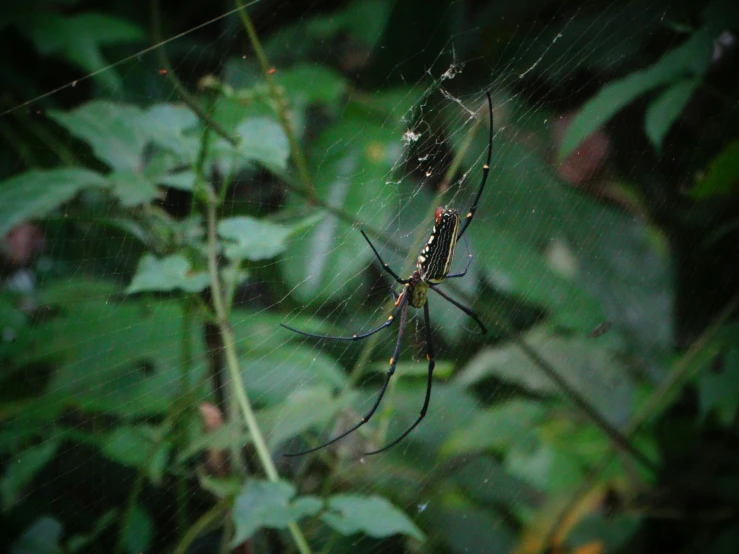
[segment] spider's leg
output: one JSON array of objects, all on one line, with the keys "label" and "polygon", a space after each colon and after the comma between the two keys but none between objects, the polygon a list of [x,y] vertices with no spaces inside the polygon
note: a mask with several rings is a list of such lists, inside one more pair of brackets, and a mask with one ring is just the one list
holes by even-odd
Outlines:
[{"label": "spider's leg", "polygon": [[[280,326],[298,334],[312,338],[318,339],[331,340],[355,341],[364,339],[392,325],[396,319],[394,314],[391,314],[385,322],[377,327],[367,332],[359,334],[355,334],[349,337],[345,336],[319,335],[302,331],[281,323]],[[397,298],[393,290],[393,294],[394,306],[397,307],[406,295],[407,284],[406,286]]]},{"label": "spider's leg", "polygon": [[441,296],[446,300],[458,308],[466,314],[475,321],[477,325],[481,328],[483,334],[487,334],[487,329],[475,312],[471,309],[461,304],[453,299],[441,290],[437,288],[433,285],[430,285],[431,290],[432,290]]},{"label": "spider's leg", "polygon": [[490,169],[493,144],[493,111],[492,100],[489,92],[486,92],[489,109],[489,142],[486,162],[483,166],[483,174],[481,183],[473,203],[466,216],[466,218],[460,231],[457,237],[457,241],[462,237],[473,218],[477,209],[479,201],[486,183]]},{"label": "spider's leg", "polygon": [[426,340],[427,358],[429,363],[428,368],[426,392],[424,402],[418,417],[414,423],[404,432],[397,438],[390,443],[377,450],[365,454],[367,455],[374,455],[385,451],[391,448],[397,444],[409,434],[413,429],[419,425],[426,415],[430,402],[433,378],[433,373],[435,365],[435,359],[433,347],[428,302],[424,306],[424,313],[426,336]]},{"label": "spider's leg", "polygon": [[409,279],[404,280],[399,277],[389,266],[382,258],[377,250],[363,230],[359,230],[373,251],[376,257],[382,266],[384,270],[390,274],[394,279],[398,283],[404,285],[408,283]]},{"label": "spider's leg", "polygon": [[467,252],[468,260],[466,266],[464,270],[460,272],[446,275],[445,279],[454,278],[458,278],[463,277],[466,275],[473,258],[473,256],[470,251],[467,239],[464,236],[464,241]]},{"label": "spider's leg", "polygon": [[372,407],[356,425],[332,439],[316,447],[299,452],[283,454],[285,456],[291,457],[298,456],[314,452],[332,444],[350,434],[368,422],[372,417],[376,411],[386,391],[391,378],[395,372],[406,322],[409,295],[404,294],[400,300],[400,326],[394,350],[390,362],[390,366],[386,374],[384,383]]}]

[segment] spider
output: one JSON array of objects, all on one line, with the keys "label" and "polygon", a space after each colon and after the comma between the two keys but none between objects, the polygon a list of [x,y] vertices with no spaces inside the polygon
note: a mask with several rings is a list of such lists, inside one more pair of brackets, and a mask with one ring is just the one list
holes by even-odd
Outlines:
[{"label": "spider", "polygon": [[446,279],[465,277],[473,256],[468,253],[468,261],[464,270],[457,273],[449,273],[452,264],[457,243],[466,231],[474,216],[489,174],[493,144],[493,108],[490,94],[486,93],[489,110],[489,137],[487,160],[483,167],[482,179],[472,205],[468,211],[460,228],[460,215],[456,209],[438,207],[435,212],[435,222],[430,236],[418,256],[416,268],[409,278],[403,279],[385,262],[364,231],[360,231],[384,270],[403,288],[398,296],[393,291],[394,311],[384,323],[367,332],[350,336],[333,336],[312,334],[281,324],[286,329],[311,338],[327,340],[356,341],[367,338],[390,326],[396,321],[398,312],[400,321],[398,334],[383,385],[373,405],[357,424],[339,435],[316,447],[293,453],[286,453],[285,456],[299,456],[315,452],[340,440],[369,422],[379,406],[395,371],[406,323],[408,307],[423,308],[426,339],[426,357],[428,361],[427,388],[422,408],[416,421],[396,439],[380,449],[365,453],[371,455],[386,451],[400,442],[424,419],[429,406],[432,388],[432,379],[435,363],[427,298],[428,291],[432,290],[466,314],[486,333],[486,327],[473,311],[454,300],[437,287]]}]

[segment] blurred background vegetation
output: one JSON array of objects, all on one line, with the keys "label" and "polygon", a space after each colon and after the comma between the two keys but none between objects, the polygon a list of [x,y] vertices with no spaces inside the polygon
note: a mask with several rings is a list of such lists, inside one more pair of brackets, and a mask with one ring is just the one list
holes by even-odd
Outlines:
[{"label": "blurred background vegetation", "polygon": [[[735,314],[739,276],[739,44],[739,13],[731,2],[349,0],[241,3],[188,1],[25,0],[0,6],[0,144],[0,328],[0,545],[11,553],[268,552],[739,553],[739,326]],[[467,236],[473,259],[467,278],[443,284],[450,296],[474,308],[491,331],[481,336],[463,313],[433,297],[430,306],[437,362],[430,414],[402,444],[379,456],[362,456],[399,435],[416,418],[427,385],[423,318],[410,318],[395,379],[375,419],[355,434],[315,454],[289,459],[281,454],[315,446],[359,421],[380,388],[396,330],[356,343],[317,342],[278,327],[281,322],[316,333],[346,334],[376,327],[392,310],[389,281],[358,232],[363,228],[400,275],[408,275],[440,203],[466,210],[479,183],[487,143],[485,90],[495,105],[495,143],[490,178]],[[465,264],[465,245],[459,245],[455,270]]]}]

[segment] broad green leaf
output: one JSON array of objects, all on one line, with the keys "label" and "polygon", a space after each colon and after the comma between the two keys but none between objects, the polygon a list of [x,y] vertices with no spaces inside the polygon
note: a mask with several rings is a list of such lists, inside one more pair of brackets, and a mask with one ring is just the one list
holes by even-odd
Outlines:
[{"label": "broad green leaf", "polygon": [[720,369],[713,370],[705,369],[700,375],[697,382],[701,415],[705,417],[709,412],[714,411],[723,425],[729,427],[734,419],[739,407],[739,349],[733,349],[723,354],[719,354],[720,358],[713,362],[721,365]]},{"label": "broad green leaf", "polygon": [[656,99],[651,102],[646,114],[645,129],[648,137],[657,151],[661,150],[662,143],[665,136],[690,99],[697,88],[701,83],[701,79],[684,79],[673,84],[668,88]]},{"label": "broad green leaf", "polygon": [[295,498],[295,489],[290,483],[249,480],[244,484],[242,491],[236,499],[232,512],[233,523],[235,527],[234,536],[231,541],[231,547],[235,547],[248,539],[261,527],[265,527],[281,529],[286,528],[288,524],[309,515],[315,515],[321,508],[322,502],[314,497],[301,497]]},{"label": "broad green leaf", "polygon": [[288,96],[300,103],[312,104],[317,103],[331,105],[336,104],[344,93],[347,87],[346,79],[339,73],[327,66],[300,64],[284,70],[279,70],[276,76],[279,83],[285,89]]},{"label": "broad green leaf", "polygon": [[490,509],[486,510],[455,499],[447,502],[441,506],[429,506],[429,513],[430,525],[435,535],[444,541],[445,551],[455,554],[483,553],[510,553],[516,551],[516,536],[514,532],[506,522],[506,518]]},{"label": "broad green leaf", "polygon": [[[643,220],[576,191],[555,179],[549,166],[513,132],[498,139],[495,160],[476,217],[468,232],[475,263],[491,286],[516,300],[522,300],[543,308],[556,325],[574,331],[583,337],[603,321],[613,322],[613,330],[598,342],[607,342],[628,339],[633,349],[641,354],[648,370],[657,376],[665,369],[673,335],[672,325],[673,279],[665,240],[658,231],[646,225]],[[470,175],[467,187],[472,195],[480,174],[480,155],[486,148],[486,138],[480,137],[469,150],[468,164],[477,168]],[[463,202],[459,209],[467,209]]]},{"label": "broad green leaf", "polygon": [[119,514],[117,509],[112,509],[97,519],[90,531],[85,533],[72,536],[67,542],[66,546],[69,552],[76,552],[80,551],[98,539],[99,535],[105,531],[117,518]]},{"label": "broad green leaf", "polygon": [[137,172],[142,169],[142,156],[144,147],[149,137],[145,123],[144,111],[135,106],[100,100],[94,100],[70,112],[50,111],[49,116],[65,128],[74,136],[88,143],[97,157],[114,169]]},{"label": "broad green leaf", "polygon": [[210,279],[206,271],[193,271],[189,262],[182,254],[176,254],[163,258],[157,258],[151,254],[145,254],[139,263],[138,269],[126,291],[129,294],[145,291],[156,291],[165,292],[180,290],[191,293],[200,292],[209,286]]},{"label": "broad green leaf", "polygon": [[9,510],[19,499],[25,487],[31,482],[38,472],[52,460],[56,453],[60,440],[50,439],[21,453],[10,458],[0,481],[0,494],[3,510]]},{"label": "broad green leaf", "polygon": [[604,514],[600,512],[595,512],[585,516],[568,535],[568,543],[574,546],[581,545],[597,541],[602,545],[604,552],[615,552],[622,551],[639,530],[643,522],[643,518],[637,513],[630,513]]},{"label": "broad green leaf", "polygon": [[11,178],[0,183],[0,236],[3,236],[16,225],[24,221],[45,216],[55,209],[71,199],[80,191],[87,188],[99,188],[107,186],[107,182],[103,176],[95,172],[84,169],[55,169],[53,170],[32,170]]},{"label": "broad green leaf", "polygon": [[424,536],[420,529],[401,511],[384,498],[374,495],[368,496],[348,495],[336,495],[329,498],[327,505],[327,512],[320,517],[324,522],[343,535],[350,535],[356,533],[363,533],[375,538],[382,538],[397,534],[404,534],[421,541],[425,540]]},{"label": "broad green leaf", "polygon": [[[257,402],[273,405],[284,401],[298,391],[321,385],[327,385],[331,388],[341,390],[346,386],[346,377],[342,369],[333,359],[319,349],[293,345],[285,346],[289,331],[284,330],[282,344],[271,350],[252,350],[246,340],[236,340],[242,363],[242,375],[246,388]],[[238,332],[237,337],[242,335]]]},{"label": "broad green leaf", "polygon": [[131,511],[123,529],[125,533],[124,538],[125,552],[128,554],[140,554],[149,551],[149,547],[154,537],[154,522],[144,507],[137,503]]},{"label": "broad green leaf", "polygon": [[145,36],[140,27],[123,19],[99,13],[88,12],[67,16],[57,13],[51,16],[47,10],[37,10],[32,16],[23,18],[19,25],[22,33],[28,36],[42,54],[58,56],[70,62],[111,88],[120,86],[120,78],[112,67],[105,68],[109,64],[102,55],[100,48],[105,45],[141,42]]},{"label": "broad green leaf", "polygon": [[[631,414],[634,398],[634,388],[627,369],[623,365],[616,353],[585,338],[559,336],[544,328],[537,328],[527,334],[524,338],[529,345],[596,409],[611,423],[618,426],[626,423]],[[498,348],[483,349],[457,377],[458,383],[467,386],[487,377],[496,377],[539,394],[564,394],[557,386],[519,347],[513,344],[506,344]]]},{"label": "broad green leaf", "polygon": [[[13,361],[20,366],[39,361],[55,363],[55,371],[46,389],[46,403],[57,408],[72,402],[77,410],[90,410],[125,416],[138,416],[159,414],[171,408],[171,402],[182,394],[182,307],[180,302],[136,301],[116,302],[106,299],[80,299],[65,308],[59,315],[35,326],[29,332],[30,347]],[[202,332],[197,323],[192,323],[190,340],[193,350],[188,387],[195,387],[206,370]]]},{"label": "broad green leaf", "polygon": [[708,355],[708,364],[703,364],[697,376],[696,383],[698,394],[701,418],[705,418],[709,413],[714,412],[721,423],[727,427],[731,425],[739,408],[739,345],[739,325],[733,324],[725,327],[719,331],[710,345],[705,350]]},{"label": "broad green leaf", "polygon": [[198,126],[198,118],[188,106],[167,103],[153,106],[145,112],[144,119],[141,123],[147,134],[157,146],[175,154],[181,164],[193,165],[196,163],[200,147],[201,136],[196,133],[188,133]]},{"label": "broad green leaf", "polygon": [[118,463],[146,472],[155,484],[161,480],[169,451],[169,446],[164,440],[162,431],[152,426],[142,424],[137,426],[119,426],[105,437],[101,442],[101,450],[106,457]]},{"label": "broad green leaf", "polygon": [[198,429],[198,431],[193,433],[188,443],[178,451],[177,460],[182,462],[203,451],[209,449],[226,450],[236,444],[246,445],[250,439],[248,432],[244,428],[243,420],[235,420],[230,422],[226,423],[215,429],[207,430]]},{"label": "broad green leaf", "polygon": [[295,391],[283,402],[275,406],[259,412],[259,420],[271,447],[276,447],[286,440],[312,428],[319,429],[328,424],[332,418],[343,406],[351,404],[356,401],[356,395],[351,394],[338,397],[334,396],[330,388],[325,385],[318,385],[310,388],[306,387]]},{"label": "broad green leaf", "polygon": [[508,472],[534,487],[552,494],[564,493],[572,490],[580,484],[584,476],[584,468],[580,461],[569,453],[536,438],[534,434],[530,433],[524,438],[514,443],[506,454],[505,465]]},{"label": "broad green leaf", "polygon": [[651,90],[687,76],[701,77],[712,61],[714,36],[708,28],[704,27],[696,32],[680,46],[667,53],[657,62],[648,68],[633,73],[624,78],[606,85],[592,98],[586,102],[565,133],[559,152],[559,160],[563,159],[573,152],[581,142],[596,130],[604,125],[619,111],[639,96]]},{"label": "broad green leaf", "polygon": [[42,516],[24,530],[20,537],[16,540],[10,548],[10,554],[61,554],[63,551],[60,544],[63,528],[59,521],[49,516]]},{"label": "broad green leaf", "polygon": [[221,238],[226,240],[225,250],[226,256],[233,260],[246,259],[252,261],[258,261],[272,258],[284,252],[286,239],[292,232],[291,228],[246,216],[240,216],[221,220],[218,226],[218,233]]},{"label": "broad green leaf", "polygon": [[[316,193],[331,206],[339,207],[359,220],[371,221],[373,227],[382,228],[392,217],[398,198],[398,186],[389,179],[394,165],[402,154],[400,138],[403,134],[380,120],[357,113],[354,108],[316,139],[311,155]],[[338,300],[355,291],[362,282],[357,278],[373,259],[372,253],[357,229],[334,215],[329,214],[309,231],[290,240],[285,254],[281,259],[281,267],[294,295],[302,302],[318,299],[331,299]],[[292,201],[302,205],[304,200],[293,197]]]},{"label": "broad green leaf", "polygon": [[702,199],[716,196],[727,195],[739,193],[739,140],[735,140],[728,144],[724,150],[714,158],[709,167],[706,176],[698,182],[691,192],[691,196],[698,199]]},{"label": "broad green leaf", "polygon": [[254,162],[267,166],[273,166],[285,170],[290,150],[287,137],[279,124],[271,118],[265,117],[252,117],[243,121],[235,128],[235,137],[238,142],[235,148],[221,139],[216,143],[215,152],[227,160],[236,155],[241,161]]},{"label": "broad green leaf", "polygon": [[[428,371],[428,361],[424,360],[417,362],[407,362],[401,361],[396,364],[396,375],[404,377],[421,377],[426,378]],[[433,376],[436,379],[446,379],[451,376],[455,366],[454,362],[443,360],[436,360]],[[369,369],[375,372],[385,374],[388,370],[388,362],[384,362],[374,363],[369,366]]]},{"label": "broad green leaf", "polygon": [[541,401],[514,399],[502,403],[476,414],[467,425],[459,429],[448,438],[441,449],[441,455],[452,456],[489,449],[504,451],[514,443],[526,432],[537,425],[545,415],[547,410],[546,405]]},{"label": "broad green leaf", "polygon": [[159,192],[155,183],[142,174],[137,172],[124,170],[120,171],[115,171],[107,177],[112,186],[112,192],[118,199],[123,207],[130,207],[148,203],[159,196]]},{"label": "broad green leaf", "polygon": [[501,463],[491,457],[470,457],[461,457],[462,463],[454,472],[453,479],[466,493],[471,499],[487,505],[504,506],[513,513],[522,513],[538,505],[540,501],[539,492],[505,470]]},{"label": "broad green leaf", "polygon": [[185,191],[192,191],[196,180],[196,176],[191,170],[186,170],[178,172],[164,175],[158,178],[157,181],[162,184],[173,188]]}]

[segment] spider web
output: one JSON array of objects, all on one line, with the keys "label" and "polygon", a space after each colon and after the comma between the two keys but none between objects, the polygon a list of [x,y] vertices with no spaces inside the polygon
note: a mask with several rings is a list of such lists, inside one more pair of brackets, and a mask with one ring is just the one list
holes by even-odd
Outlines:
[{"label": "spider web", "polygon": [[[627,151],[617,134],[598,129],[571,154],[559,157],[580,106],[610,80],[660,60],[648,48],[655,33],[667,35],[685,18],[661,2],[562,6],[542,1],[536,8],[440,2],[432,21],[389,1],[280,6],[260,2],[248,7],[270,67],[266,78],[237,11],[218,5],[164,23],[153,47],[140,49],[135,27],[116,27],[121,43],[101,50],[115,63],[73,60],[58,82],[7,103],[0,124],[33,137],[28,155],[3,165],[8,205],[3,229],[22,243],[9,242],[2,309],[6,381],[13,393],[3,401],[3,533],[14,552],[33,552],[33,540],[64,544],[69,551],[171,552],[203,513],[231,494],[238,494],[232,512],[236,536],[268,551],[291,541],[286,522],[298,521],[315,551],[539,551],[554,520],[589,471],[620,446],[609,432],[627,435],[645,391],[657,390],[670,370],[675,337],[673,262],[639,185],[664,178],[662,169],[643,169],[647,141]],[[431,293],[429,302],[436,366],[429,414],[410,436],[385,455],[362,456],[399,436],[417,417],[426,387],[426,338],[421,311],[410,309],[395,376],[372,422],[324,451],[289,460],[280,454],[315,446],[357,423],[378,394],[398,330],[395,325],[361,342],[318,341],[282,330],[281,322],[311,333],[349,335],[373,329],[393,313],[393,284],[358,231],[364,229],[386,262],[402,277],[410,276],[439,204],[466,214],[480,183],[487,150],[487,90],[493,98],[495,123],[491,171],[475,217],[457,251],[452,271],[461,271],[471,255],[468,275],[440,287],[479,315],[489,330],[484,336],[463,312]],[[268,484],[238,402],[219,325],[210,284],[206,214],[203,180],[221,197],[218,257],[242,381],[283,484]],[[609,535],[610,523],[595,513],[575,532],[571,547],[595,540],[604,548],[620,548],[643,521],[637,516],[616,521],[630,529]],[[69,61],[76,44],[39,46],[49,30],[27,17],[13,27],[44,56]],[[649,470],[622,455],[611,470],[650,481]],[[216,551],[223,532],[211,529],[196,541],[204,551]],[[631,116],[618,124],[623,136],[641,133],[642,121]],[[638,434],[634,448],[652,458],[656,439]],[[74,23],[87,33],[112,22],[82,18]],[[290,155],[294,137],[303,160]],[[67,19],[88,13],[81,4]],[[286,135],[282,115],[295,134]]]}]

